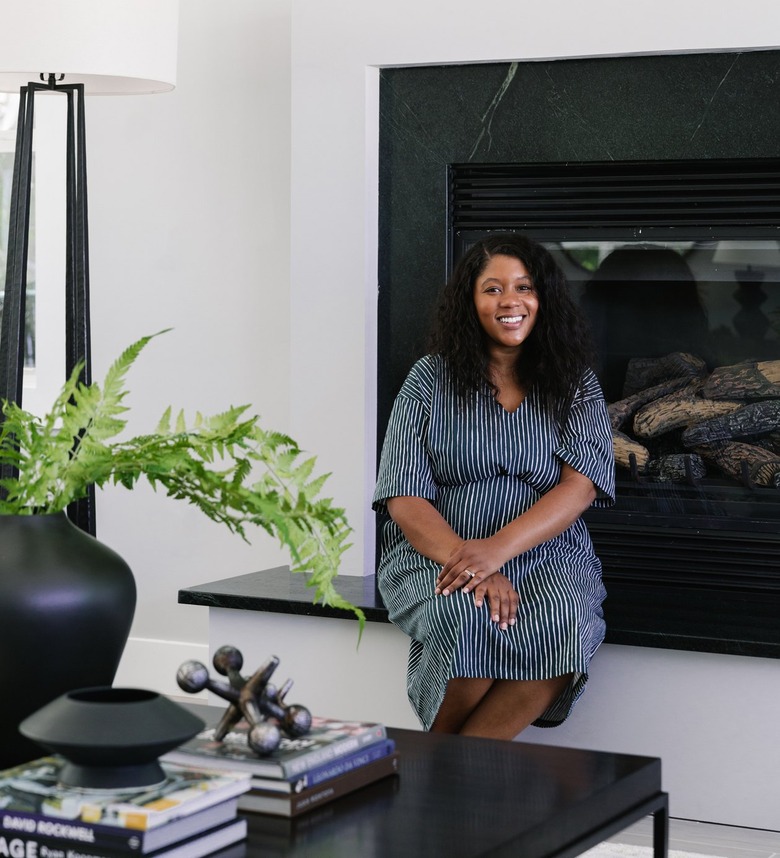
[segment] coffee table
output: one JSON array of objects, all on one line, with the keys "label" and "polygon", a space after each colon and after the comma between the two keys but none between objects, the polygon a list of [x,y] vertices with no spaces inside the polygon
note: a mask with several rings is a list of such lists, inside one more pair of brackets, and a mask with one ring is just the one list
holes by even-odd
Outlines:
[{"label": "coffee table", "polygon": [[471,858],[475,856],[512,856],[516,858],[572,858],[649,814],[654,816],[654,858],[666,858],[668,850],[668,795],[661,790],[661,759],[639,756],[435,734],[387,728],[401,755],[400,773],[291,820],[259,814],[246,814],[250,824],[246,856],[316,856],[320,858]]}]

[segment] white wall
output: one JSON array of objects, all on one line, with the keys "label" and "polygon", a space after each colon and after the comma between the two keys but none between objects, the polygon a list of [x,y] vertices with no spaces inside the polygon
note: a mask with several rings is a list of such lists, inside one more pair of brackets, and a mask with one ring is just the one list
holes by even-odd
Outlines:
[{"label": "white wall", "polygon": [[[174,330],[150,344],[128,376],[131,431],[153,430],[167,404],[213,414],[230,405],[252,403],[267,427],[289,429],[289,329],[290,13],[288,0],[188,0],[180,4],[178,80],[174,92],[152,96],[90,99],[87,105],[94,375],[98,380],[121,350],[138,337],[171,326]],[[116,681],[171,691],[177,665],[206,648],[206,610],[177,604],[179,588],[287,562],[274,543],[260,532],[250,547],[191,508],[145,489],[104,489],[97,502],[97,535],[126,558],[138,578],[139,602],[130,642]]]},{"label": "white wall", "polygon": [[[91,100],[87,108],[95,375],[98,379],[121,348],[143,334],[173,325],[175,331],[151,345],[130,376],[132,428],[151,428],[168,402],[188,409],[217,410],[231,403],[253,402],[267,424],[291,431],[334,475],[329,488],[357,528],[355,545],[344,571],[361,575],[372,552],[367,498],[373,481],[376,265],[377,66],[776,46],[780,41],[780,11],[774,1],[657,0],[653,3],[496,0],[476,6],[463,0],[442,4],[417,0],[342,0],[337,4],[311,0],[184,0],[181,9],[178,86],[170,95]],[[780,700],[777,662],[613,647],[598,656],[598,677],[570,728],[544,733],[544,740],[664,754],[668,771],[682,758],[690,775],[672,796],[674,814],[780,829],[773,791],[764,788],[780,767],[776,718]],[[206,610],[176,604],[178,588],[278,564],[278,549],[263,538],[248,547],[183,506],[147,492],[113,490],[98,498],[98,535],[131,563],[140,586],[137,618],[117,682],[170,690],[179,661],[207,650]],[[383,656],[367,645],[359,657],[373,674],[399,676],[405,669],[394,649]],[[291,625],[281,666],[312,652],[316,634],[294,634]],[[344,701],[361,698],[360,684],[336,673]],[[711,756],[727,760],[726,783],[712,783]],[[755,767],[752,780],[736,782],[739,753]],[[604,712],[622,714],[624,732],[602,721]],[[304,703],[308,676],[291,671]],[[735,695],[749,703],[735,708]]]}]

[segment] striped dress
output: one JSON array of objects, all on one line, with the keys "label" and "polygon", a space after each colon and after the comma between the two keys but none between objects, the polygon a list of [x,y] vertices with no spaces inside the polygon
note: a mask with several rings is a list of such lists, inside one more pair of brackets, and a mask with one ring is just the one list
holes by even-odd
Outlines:
[{"label": "striped dress", "polygon": [[[478,395],[467,405],[459,399],[442,357],[426,356],[413,366],[395,401],[385,437],[373,503],[374,510],[386,512],[386,500],[397,495],[427,498],[463,539],[487,538],[527,509],[558,482],[563,461],[591,479],[597,488],[596,507],[614,502],[614,464],[611,431],[601,390],[592,371],[585,374],[564,430],[560,432],[531,392],[514,413],[507,412],[490,394]],[[391,621],[411,638],[407,678],[408,696],[425,730],[431,727],[443,699],[447,681],[454,677],[485,677],[507,679],[546,679],[571,672],[575,677],[567,690],[534,724],[554,727],[565,719],[584,688],[590,659],[603,639],[605,627],[601,605],[605,596],[600,566],[584,523],[580,519],[562,534],[511,560],[501,570],[512,582],[520,597],[516,624],[503,631],[491,619],[487,599],[478,610],[471,595],[458,590],[448,597],[434,596],[435,582],[441,567],[412,548],[397,525],[389,518],[384,528],[377,582]]]}]

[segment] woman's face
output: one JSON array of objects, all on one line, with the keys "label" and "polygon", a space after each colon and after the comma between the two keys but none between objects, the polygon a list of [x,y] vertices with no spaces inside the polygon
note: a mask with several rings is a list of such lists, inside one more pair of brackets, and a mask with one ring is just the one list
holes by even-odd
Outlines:
[{"label": "woman's face", "polygon": [[532,331],[538,315],[539,299],[533,283],[524,264],[513,256],[495,255],[490,259],[482,272],[476,279],[473,291],[474,304],[481,326],[489,338],[491,350],[519,350]]}]

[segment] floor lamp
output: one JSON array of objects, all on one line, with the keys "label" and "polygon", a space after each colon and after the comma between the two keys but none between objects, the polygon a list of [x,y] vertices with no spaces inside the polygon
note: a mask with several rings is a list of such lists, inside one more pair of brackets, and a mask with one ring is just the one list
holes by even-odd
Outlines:
[{"label": "floor lamp", "polygon": [[[175,84],[178,13],[179,0],[0,0],[0,92],[18,92],[20,96],[11,197],[2,320],[0,327],[0,397],[21,404],[24,361],[25,319],[36,96],[61,95],[67,99],[66,146],[66,260],[64,281],[66,344],[64,360],[66,378],[83,361],[82,381],[91,383],[91,363],[86,150],[85,95],[148,94],[170,91]],[[95,534],[95,507],[93,494],[70,506],[68,514],[72,521],[88,533]]]}]

